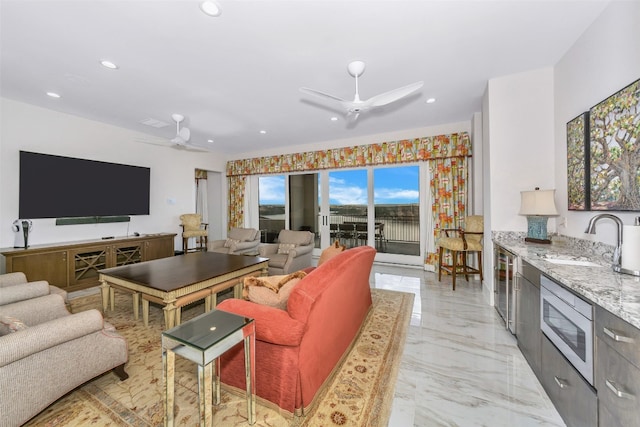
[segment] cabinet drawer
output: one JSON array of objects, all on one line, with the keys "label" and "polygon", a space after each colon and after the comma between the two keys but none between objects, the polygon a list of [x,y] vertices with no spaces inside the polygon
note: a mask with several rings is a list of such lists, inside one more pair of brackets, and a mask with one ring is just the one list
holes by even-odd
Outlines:
[{"label": "cabinet drawer", "polygon": [[596,336],[612,348],[637,367],[640,368],[640,330],[604,309],[596,305],[596,315],[595,319],[596,329]]},{"label": "cabinet drawer", "polygon": [[614,350],[601,339],[596,337],[597,358],[596,373],[596,387],[598,391],[599,403],[599,410],[601,425],[626,427],[633,426],[640,426],[640,370],[634,366]]},{"label": "cabinet drawer", "polygon": [[541,383],[568,427],[598,427],[597,396],[595,391],[582,377],[543,334],[541,354],[542,363],[541,372]]}]

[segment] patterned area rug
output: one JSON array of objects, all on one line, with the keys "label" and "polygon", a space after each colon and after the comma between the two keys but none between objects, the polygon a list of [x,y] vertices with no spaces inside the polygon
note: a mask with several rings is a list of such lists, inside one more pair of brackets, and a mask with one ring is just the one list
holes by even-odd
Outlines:
[{"label": "patterned area rug", "polygon": [[[256,426],[264,427],[369,426],[386,426],[389,419],[396,378],[412,310],[414,295],[409,293],[372,289],[373,307],[351,349],[318,395],[314,405],[305,417],[294,417],[280,413],[277,408],[262,399],[258,399]],[[146,329],[140,320],[133,320],[131,295],[116,292],[116,310],[106,312],[105,320],[112,324],[127,339],[130,357],[125,369],[131,377],[122,382],[110,372],[82,386],[56,402],[29,422],[26,426],[135,426],[146,427],[163,425],[163,378],[161,356],[161,342],[162,310],[158,307],[150,306],[150,326]],[[193,426],[198,425],[197,400],[197,368],[192,362],[176,357],[176,425]],[[230,426],[247,425],[246,400],[234,390],[225,389],[223,384],[221,403],[213,408],[215,425]],[[90,295],[74,299],[71,303],[73,313],[100,306],[100,295]],[[203,313],[203,304],[184,310],[183,321]]]}]

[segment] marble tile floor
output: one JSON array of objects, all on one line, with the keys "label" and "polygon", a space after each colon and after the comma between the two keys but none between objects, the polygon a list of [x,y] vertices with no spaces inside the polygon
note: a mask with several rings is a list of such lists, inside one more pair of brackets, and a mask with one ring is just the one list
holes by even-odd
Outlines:
[{"label": "marble tile floor", "polygon": [[439,283],[436,274],[418,269],[375,265],[372,274],[372,287],[410,292],[416,295],[411,323],[399,371],[389,427],[490,426],[495,427],[566,426],[562,420],[518,348],[515,337],[505,330],[504,324],[494,308],[485,302],[479,280],[460,281],[455,292],[451,290],[451,282],[448,276]]}]

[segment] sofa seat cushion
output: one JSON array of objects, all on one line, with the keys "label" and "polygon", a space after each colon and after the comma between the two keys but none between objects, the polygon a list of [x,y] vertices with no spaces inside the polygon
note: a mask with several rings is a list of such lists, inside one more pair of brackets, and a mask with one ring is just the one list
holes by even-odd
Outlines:
[{"label": "sofa seat cushion", "polygon": [[239,242],[244,241],[250,241],[255,240],[258,230],[251,228],[232,228],[227,234],[228,238],[236,240]]}]

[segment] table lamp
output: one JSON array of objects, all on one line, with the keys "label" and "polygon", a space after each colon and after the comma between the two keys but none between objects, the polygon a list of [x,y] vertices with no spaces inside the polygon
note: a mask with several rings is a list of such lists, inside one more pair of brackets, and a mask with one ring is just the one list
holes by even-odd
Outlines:
[{"label": "table lamp", "polygon": [[537,186],[534,191],[521,191],[521,206],[519,214],[527,216],[527,236],[524,241],[528,242],[550,244],[551,240],[548,239],[547,232],[547,227],[548,217],[558,215],[554,200],[555,190],[540,190]]}]

